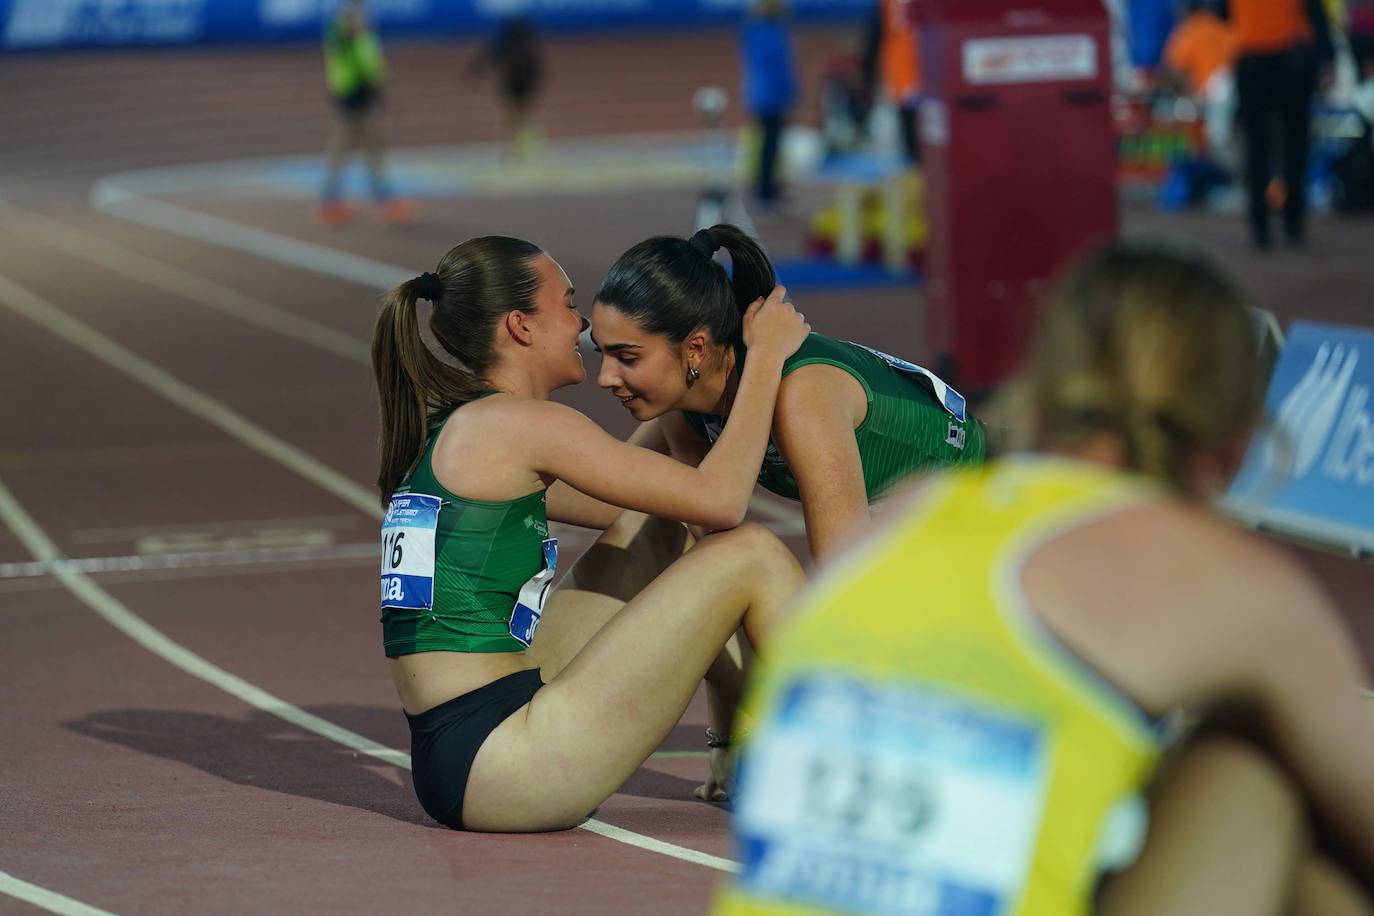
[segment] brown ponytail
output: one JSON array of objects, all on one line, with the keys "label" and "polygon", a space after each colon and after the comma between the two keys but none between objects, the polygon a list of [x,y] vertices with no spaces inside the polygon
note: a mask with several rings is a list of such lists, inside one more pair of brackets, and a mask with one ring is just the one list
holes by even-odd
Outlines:
[{"label": "brown ponytail", "polygon": [[1256,341],[1242,296],[1225,275],[1200,256],[1160,244],[1123,242],[1105,247],[1076,264],[1059,284],[1029,359],[1024,393],[1038,424],[1041,445],[1069,449],[1105,431],[1120,437],[1129,467],[1160,480],[1182,496],[1198,497],[1191,469],[1194,456],[1226,449],[1257,419],[1261,394]]},{"label": "brown ponytail", "polygon": [[[383,507],[423,453],[432,421],[443,412],[469,401],[490,388],[484,378],[493,361],[493,334],[502,316],[513,309],[531,313],[539,282],[530,262],[543,251],[529,242],[502,237],[485,237],[466,241],[447,252],[434,274],[426,274],[398,286],[385,295],[373,330],[372,359],[380,400],[380,467],[377,481]],[[428,328],[449,359],[440,359],[422,339],[416,307],[418,298],[432,298],[434,303]]]}]

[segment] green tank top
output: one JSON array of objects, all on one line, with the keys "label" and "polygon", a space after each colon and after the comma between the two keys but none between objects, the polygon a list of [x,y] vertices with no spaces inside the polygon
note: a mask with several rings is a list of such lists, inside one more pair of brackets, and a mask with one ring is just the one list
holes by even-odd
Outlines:
[{"label": "green tank top", "polygon": [[463,652],[521,652],[526,646],[511,634],[512,616],[521,587],[547,567],[544,542],[549,536],[543,489],[514,500],[494,502],[469,499],[454,494],[437,481],[432,468],[432,452],[447,415],[432,427],[422,458],[393,495],[382,529],[381,619],[386,656],[391,657],[436,650]]},{"label": "green tank top", "polygon": [[[868,502],[879,499],[890,487],[913,471],[964,464],[980,464],[986,452],[983,425],[967,414],[963,398],[926,369],[864,346],[812,333],[797,351],[784,362],[783,377],[804,366],[816,364],[834,365],[854,377],[865,390],[868,406],[865,419],[854,432],[861,460]],[[771,438],[757,482],[772,493],[791,499],[801,498],[794,475]],[[723,417],[684,411],[683,415],[691,427],[708,442],[714,443],[724,427]]]}]

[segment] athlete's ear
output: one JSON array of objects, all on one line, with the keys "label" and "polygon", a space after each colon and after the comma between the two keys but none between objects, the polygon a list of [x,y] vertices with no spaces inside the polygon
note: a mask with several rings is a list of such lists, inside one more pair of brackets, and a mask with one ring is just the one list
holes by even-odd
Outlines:
[{"label": "athlete's ear", "polygon": [[711,335],[704,327],[689,334],[682,343],[682,352],[685,362],[695,368],[700,369],[709,354],[712,343]]},{"label": "athlete's ear", "polygon": [[505,315],[504,328],[517,343],[528,346],[532,344],[533,334],[528,314],[519,310],[512,310]]}]

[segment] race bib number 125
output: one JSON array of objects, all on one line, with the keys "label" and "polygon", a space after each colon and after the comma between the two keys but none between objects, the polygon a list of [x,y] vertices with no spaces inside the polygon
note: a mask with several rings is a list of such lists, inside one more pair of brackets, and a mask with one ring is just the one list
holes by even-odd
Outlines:
[{"label": "race bib number 125", "polygon": [[399,494],[392,497],[382,528],[381,603],[382,608],[430,610],[433,604],[436,530],[442,500],[437,497],[419,494]]}]

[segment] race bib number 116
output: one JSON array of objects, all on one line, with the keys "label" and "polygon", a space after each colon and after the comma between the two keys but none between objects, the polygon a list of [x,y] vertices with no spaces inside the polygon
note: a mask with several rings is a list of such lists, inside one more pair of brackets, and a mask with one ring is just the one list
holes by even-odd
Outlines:
[{"label": "race bib number 116", "polygon": [[382,608],[430,610],[433,604],[436,529],[442,500],[437,497],[418,494],[399,494],[392,497],[382,528],[381,603]]}]

